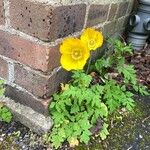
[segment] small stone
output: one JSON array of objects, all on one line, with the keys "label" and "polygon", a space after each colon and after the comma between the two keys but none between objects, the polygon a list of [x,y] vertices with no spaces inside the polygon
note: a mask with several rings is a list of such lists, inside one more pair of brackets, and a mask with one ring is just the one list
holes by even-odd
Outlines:
[{"label": "small stone", "polygon": [[6,135],[4,134],[0,135],[3,137]]},{"label": "small stone", "polygon": [[139,135],[139,138],[142,139],[144,137],[141,135]]},{"label": "small stone", "polygon": [[12,134],[10,133],[6,134],[9,136]]},{"label": "small stone", "polygon": [[22,149],[25,149],[27,147],[24,145],[23,144]]}]

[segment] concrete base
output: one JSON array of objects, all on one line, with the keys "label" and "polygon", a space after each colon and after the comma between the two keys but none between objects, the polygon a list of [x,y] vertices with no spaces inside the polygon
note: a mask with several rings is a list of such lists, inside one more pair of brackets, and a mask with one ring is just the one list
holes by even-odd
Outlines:
[{"label": "concrete base", "polygon": [[32,109],[26,106],[22,105],[19,103],[14,102],[13,100],[5,97],[6,98],[0,98],[0,102],[4,102],[6,106],[10,109],[14,116],[14,118],[15,120],[20,122],[31,129],[34,133],[35,132],[40,135],[43,134],[47,133],[50,129],[52,126],[52,121],[50,117],[46,117],[43,115],[36,112]]}]

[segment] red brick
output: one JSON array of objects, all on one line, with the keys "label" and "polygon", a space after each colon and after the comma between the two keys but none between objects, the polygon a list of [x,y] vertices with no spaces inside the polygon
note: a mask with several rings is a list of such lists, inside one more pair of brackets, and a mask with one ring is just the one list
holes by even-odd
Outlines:
[{"label": "red brick", "polygon": [[108,13],[109,7],[109,5],[91,5],[90,10],[89,8],[89,13],[87,22],[87,26],[93,26],[103,22],[106,21]]},{"label": "red brick", "polygon": [[82,30],[84,23],[85,16],[86,10],[86,5],[84,4],[77,5],[63,6],[58,6],[56,7],[44,4],[40,2],[36,2],[24,0],[11,0],[10,9],[10,15],[11,24],[14,28],[45,41],[52,41],[59,38],[64,37],[74,32]]},{"label": "red brick", "polygon": [[64,71],[65,70],[60,70],[55,73],[52,75],[47,76],[40,73],[36,71],[30,70],[29,69],[22,66],[18,64],[16,64],[14,68],[15,68],[15,83],[24,88],[31,93],[36,96],[40,98],[46,98],[50,96],[55,92],[57,91],[60,86],[60,83],[64,83],[64,82],[68,81],[69,77],[69,76],[68,72]]},{"label": "red brick", "polygon": [[14,102],[18,102],[22,104],[32,108],[34,110],[40,113],[45,115],[46,117],[48,114],[48,108],[49,102],[52,100],[48,99],[47,100],[39,99],[26,92],[15,87],[9,86],[11,85],[6,85],[5,90],[6,88],[5,94],[6,96],[11,98],[12,99],[16,101]]},{"label": "red brick", "polygon": [[0,59],[0,77],[1,77],[5,79],[7,79],[8,75],[8,65],[7,61],[6,61],[1,58]]},{"label": "red brick", "polygon": [[0,54],[10,58],[18,61],[35,69],[45,71],[43,72],[49,71],[58,66],[59,66],[60,57],[59,48],[58,46],[52,47],[49,48],[49,47],[39,44],[35,43],[20,37],[16,35],[13,35],[7,32],[0,31]]},{"label": "red brick", "polygon": [[5,23],[4,10],[3,0],[0,0],[0,24],[4,24]]}]

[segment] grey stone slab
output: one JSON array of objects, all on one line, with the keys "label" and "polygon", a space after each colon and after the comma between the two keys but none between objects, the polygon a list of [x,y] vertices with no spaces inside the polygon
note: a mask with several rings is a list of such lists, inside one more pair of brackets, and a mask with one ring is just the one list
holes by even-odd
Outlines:
[{"label": "grey stone slab", "polygon": [[52,122],[51,118],[50,117],[46,117],[43,115],[36,112],[30,108],[26,106],[22,105],[19,103],[15,103],[13,100],[6,97],[2,97],[4,98],[0,98],[0,102],[4,102],[5,104],[12,112],[15,120],[20,122],[24,125],[28,127],[34,132],[35,132],[40,135],[43,134],[47,133],[51,128],[53,123]]}]

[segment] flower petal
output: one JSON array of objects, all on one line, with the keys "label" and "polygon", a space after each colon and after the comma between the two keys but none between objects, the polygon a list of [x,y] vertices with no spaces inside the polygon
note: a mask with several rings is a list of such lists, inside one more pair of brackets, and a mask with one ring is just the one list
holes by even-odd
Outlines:
[{"label": "flower petal", "polygon": [[[82,43],[81,40],[74,38],[69,38],[65,40],[64,41],[62,44],[60,48],[60,52],[62,53],[61,59],[60,61],[63,68],[69,71],[72,70],[78,70],[83,69],[84,65],[85,67],[86,62],[90,55],[90,52],[87,46]],[[80,57],[76,57],[75,53],[79,52]]]},{"label": "flower petal", "polygon": [[75,38],[68,38],[66,39],[65,39],[60,47],[60,52],[63,54],[71,54],[73,49],[74,49],[79,46],[80,46],[81,41],[79,39]]},{"label": "flower petal", "polygon": [[72,59],[71,55],[67,54],[63,54],[61,57],[61,58],[60,62],[62,67],[68,71],[73,70],[71,69],[75,68],[75,61]]},{"label": "flower petal", "polygon": [[[81,36],[81,41],[86,45],[87,45],[90,50],[95,50],[100,47],[102,46],[103,42],[103,36],[101,32],[96,31],[96,30],[91,28],[87,28],[83,33]],[[91,41],[96,42],[91,45],[90,43]]]}]

